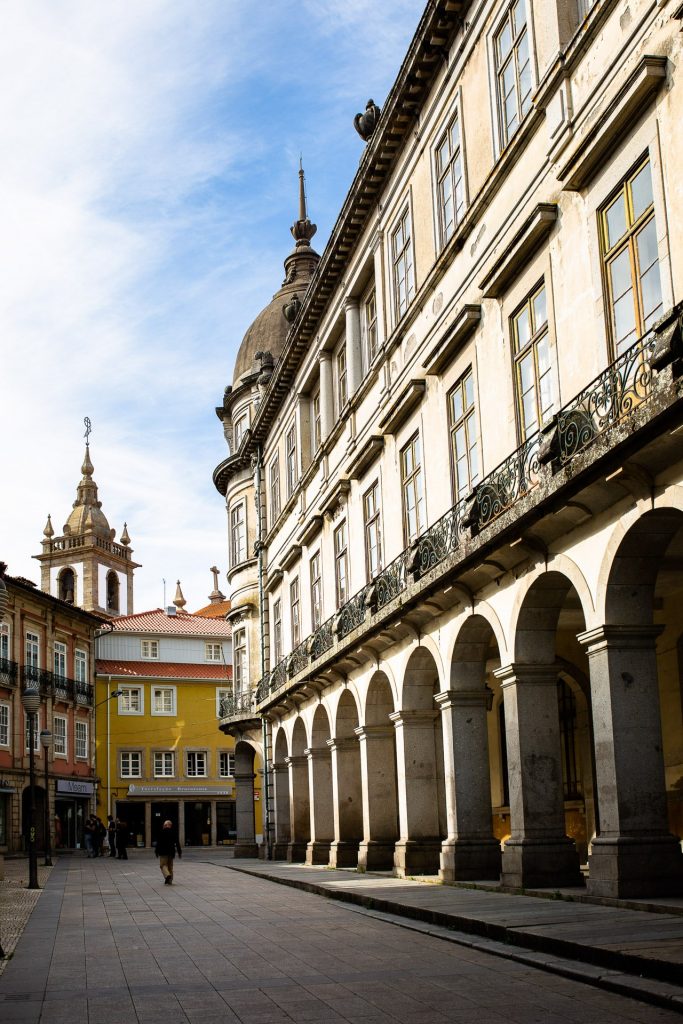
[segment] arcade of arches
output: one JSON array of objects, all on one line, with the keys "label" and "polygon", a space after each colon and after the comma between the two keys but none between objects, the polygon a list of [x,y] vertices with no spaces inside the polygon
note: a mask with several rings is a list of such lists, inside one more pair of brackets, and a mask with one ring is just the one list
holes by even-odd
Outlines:
[{"label": "arcade of arches", "polygon": [[[476,602],[444,611],[357,666],[313,682],[298,704],[276,705],[269,712],[275,816],[274,857],[303,862],[395,871],[398,875],[439,873],[444,880],[497,879],[509,887],[561,887],[586,884],[592,894],[610,897],[674,894],[683,888],[683,573],[683,513],[674,507],[650,508],[623,519],[606,538],[599,558],[581,559],[559,554]],[[253,750],[244,742],[252,761],[242,774],[246,786],[253,775]]]}]

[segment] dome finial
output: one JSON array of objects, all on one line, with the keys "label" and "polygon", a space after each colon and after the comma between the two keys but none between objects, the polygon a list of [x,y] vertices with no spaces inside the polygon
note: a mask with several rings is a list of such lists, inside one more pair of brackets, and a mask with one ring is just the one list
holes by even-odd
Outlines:
[{"label": "dome finial", "polygon": [[128,533],[127,526],[127,522],[124,522],[123,532],[120,539],[123,546],[130,546],[130,537]]},{"label": "dome finial", "polygon": [[296,241],[297,247],[304,246],[308,247],[311,239],[315,234],[317,230],[317,226],[310,221],[307,214],[307,209],[305,189],[305,174],[303,168],[301,156],[300,158],[299,179],[299,217],[292,227],[291,232]]},{"label": "dome finial", "polygon": [[184,608],[187,602],[184,598],[181,587],[180,580],[177,580],[177,587],[173,603],[180,611]]},{"label": "dome finial", "polygon": [[54,535],[54,529],[51,522],[51,516],[52,515],[48,514],[46,524],[44,529],[43,534],[47,539],[51,539]]}]

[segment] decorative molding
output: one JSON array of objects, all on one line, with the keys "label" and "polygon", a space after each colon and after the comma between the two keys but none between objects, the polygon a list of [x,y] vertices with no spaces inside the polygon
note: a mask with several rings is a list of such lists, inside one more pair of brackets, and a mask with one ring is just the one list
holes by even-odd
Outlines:
[{"label": "decorative molding", "polygon": [[481,318],[481,305],[475,305],[467,304],[462,307],[456,315],[452,324],[447,328],[428,353],[423,362],[422,367],[427,373],[436,374],[440,373],[447,367],[458,350],[479,325]]},{"label": "decorative molding", "polygon": [[392,403],[379,422],[379,429],[385,434],[394,434],[398,427],[402,425],[416,406],[420,404],[426,392],[426,381],[422,379],[414,379],[409,381],[399,395]]},{"label": "decorative molding", "polygon": [[269,593],[280,583],[283,577],[283,569],[281,565],[277,565],[268,570],[268,576],[265,588],[266,592]]},{"label": "decorative molding", "polygon": [[518,274],[531,256],[548,236],[557,222],[558,208],[556,204],[539,203],[534,209],[514,238],[504,249],[503,253],[480,283],[480,287],[485,298],[499,298],[505,291],[508,285]]},{"label": "decorative molding", "polygon": [[359,451],[356,451],[348,463],[345,469],[346,475],[351,479],[359,479],[368,468],[373,464],[383,451],[385,443],[385,438],[381,435],[371,435],[362,445]]},{"label": "decorative molding", "polygon": [[303,526],[296,538],[296,543],[303,546],[308,545],[313,538],[321,532],[323,523],[322,515],[312,515],[309,519]]},{"label": "decorative molding", "polygon": [[335,511],[340,507],[344,505],[351,488],[351,483],[349,479],[345,478],[340,478],[329,491],[327,495],[319,506],[319,512],[323,515],[334,516]]},{"label": "decorative molding", "polygon": [[280,565],[283,570],[288,570],[292,564],[294,564],[300,557],[302,548],[300,544],[294,543],[287,550],[280,560]]}]

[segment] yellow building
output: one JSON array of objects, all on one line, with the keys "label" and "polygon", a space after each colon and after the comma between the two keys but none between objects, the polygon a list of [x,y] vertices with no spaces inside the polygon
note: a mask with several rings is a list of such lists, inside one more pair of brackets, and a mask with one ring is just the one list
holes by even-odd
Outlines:
[{"label": "yellow building", "polygon": [[[162,822],[169,817],[176,824],[183,846],[220,845],[234,842],[236,826],[234,763],[234,741],[217,730],[222,700],[232,694],[231,625],[222,617],[185,613],[180,590],[172,607],[116,618],[111,631],[98,639],[96,688],[96,768],[99,781],[97,812],[104,821],[109,813],[128,823],[129,846],[151,847]],[[255,803],[260,800],[260,789],[255,789]]]}]

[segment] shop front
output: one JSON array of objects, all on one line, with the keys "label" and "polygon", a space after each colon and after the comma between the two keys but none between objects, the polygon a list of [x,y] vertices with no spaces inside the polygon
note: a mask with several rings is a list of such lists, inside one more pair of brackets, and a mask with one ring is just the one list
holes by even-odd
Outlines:
[{"label": "shop front", "polygon": [[55,849],[83,849],[84,823],[90,812],[94,793],[94,782],[86,780],[71,779],[56,779],[54,814]]},{"label": "shop front", "polygon": [[126,799],[116,801],[116,815],[127,822],[131,833],[130,845],[153,847],[165,820],[172,820],[183,847],[226,845],[233,843],[236,835],[235,817],[234,783],[230,781],[223,785],[194,786],[150,785],[133,784],[129,786]]}]

